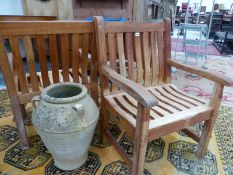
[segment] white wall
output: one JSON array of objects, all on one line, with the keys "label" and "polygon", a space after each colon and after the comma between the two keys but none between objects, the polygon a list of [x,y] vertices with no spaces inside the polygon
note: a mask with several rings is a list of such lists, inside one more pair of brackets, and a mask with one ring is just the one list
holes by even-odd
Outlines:
[{"label": "white wall", "polygon": [[24,15],[23,8],[23,4],[22,0],[0,0],[0,15]]},{"label": "white wall", "polygon": [[[225,4],[225,9],[230,9],[231,5],[233,2],[233,0],[215,0],[215,3],[221,4]],[[207,12],[212,10],[213,0],[203,0],[202,5],[203,6],[207,6]],[[200,3],[201,0],[190,0],[190,6],[193,7],[193,3]],[[182,4],[182,2],[186,2],[187,4],[188,0],[178,0],[178,4],[176,5],[181,6]]]}]

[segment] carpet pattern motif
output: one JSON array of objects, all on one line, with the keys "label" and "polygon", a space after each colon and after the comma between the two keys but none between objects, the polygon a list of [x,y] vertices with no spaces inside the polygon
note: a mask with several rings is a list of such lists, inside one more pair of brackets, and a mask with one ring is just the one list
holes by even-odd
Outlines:
[{"label": "carpet pattern motif", "polygon": [[[191,94],[202,98],[207,100],[207,101],[211,99],[212,91],[214,84],[215,83],[204,78],[197,76],[193,76],[189,73],[177,69],[177,72],[173,73],[172,76],[172,83],[176,85],[181,89],[186,92]],[[233,58],[227,57],[210,57],[209,55],[207,63],[207,70],[218,73],[219,74],[231,78],[233,77]],[[233,87],[224,87],[224,91],[222,99],[222,104],[233,106]],[[177,59],[182,60],[184,60],[184,56],[181,52],[177,55]],[[204,63],[204,60],[200,59],[198,63],[197,67],[201,67]],[[189,58],[190,62],[191,66],[194,59]]]},{"label": "carpet pattern motif", "polygon": [[[71,171],[64,171],[57,168],[54,164],[53,159],[34,129],[29,120],[27,120],[27,130],[31,147],[27,150],[20,149],[20,142],[17,135],[15,123],[12,120],[13,114],[6,91],[2,90],[0,94],[0,175],[96,175],[131,175],[132,173],[129,168],[124,162],[110,143],[100,143],[100,132],[97,129],[94,135],[89,152],[88,159],[84,165],[78,169]],[[233,91],[233,87],[224,89],[222,104],[226,104],[231,106],[222,105],[220,109],[215,127],[208,149],[208,151],[203,160],[199,160],[194,153],[197,148],[197,144],[191,139],[181,132],[171,134],[148,143],[146,157],[146,161],[144,173],[146,175],[202,175],[202,174],[209,175],[233,175],[233,106]],[[172,74],[172,82],[185,91],[208,100],[210,99],[213,83],[200,77],[193,77],[188,74],[181,71]],[[128,155],[133,156],[133,137],[125,128],[121,128],[118,124],[118,120],[114,120],[110,127],[111,132]],[[220,58],[214,59],[209,58],[208,61],[208,69],[233,78],[233,59],[227,58],[223,60]],[[191,127],[192,130],[199,134],[203,128],[202,123]],[[28,107],[28,113],[31,114],[31,109]]]},{"label": "carpet pattern motif", "polygon": [[[232,160],[233,154],[232,148],[233,140],[231,139],[233,136],[232,128],[233,124],[233,107],[222,106],[219,113],[218,118],[208,151],[203,160],[199,160],[195,155],[195,151],[197,150],[197,144],[182,133],[174,133],[150,142],[147,147],[146,162],[144,173],[146,175],[174,174],[193,175],[203,175],[201,174],[212,175],[222,174],[231,175],[233,172],[233,164]],[[20,143],[16,134],[15,124],[12,121],[12,117],[6,117],[0,119],[1,126],[0,127],[1,134],[0,145],[0,175],[15,175],[19,174],[32,175],[95,175],[131,175],[132,173],[129,168],[110,144],[103,144],[99,142],[100,135],[97,129],[96,131],[89,152],[88,159],[84,165],[78,169],[71,171],[64,171],[59,169],[55,166],[52,158],[38,135],[37,135],[32,126],[27,126],[28,131],[30,136],[29,139],[31,147],[27,150],[22,150],[20,147]],[[113,120],[116,122],[111,125],[110,130],[118,140],[122,147],[129,155],[133,156],[133,138],[124,128],[120,128],[117,124],[117,120]],[[198,133],[202,130],[202,125],[196,125],[191,128]],[[5,143],[8,137],[11,141],[9,143]]]},{"label": "carpet pattern motif", "polygon": [[[177,50],[175,51],[179,52],[184,52],[185,49],[183,43],[183,39],[172,38],[172,44],[171,42],[172,50],[173,51]],[[209,41],[207,47],[206,54],[208,55],[212,55],[221,56],[221,54],[216,48],[213,44],[213,41]],[[187,47],[186,45],[186,50],[189,52],[198,54],[199,47],[197,45],[195,46],[188,45]],[[204,54],[205,52],[205,51],[204,47],[201,47],[200,50],[200,54]]]}]

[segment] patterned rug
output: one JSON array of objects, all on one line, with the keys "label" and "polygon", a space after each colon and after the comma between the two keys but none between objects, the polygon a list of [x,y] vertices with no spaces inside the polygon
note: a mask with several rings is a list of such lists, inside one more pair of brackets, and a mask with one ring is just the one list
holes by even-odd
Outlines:
[{"label": "patterned rug", "polygon": [[[213,82],[201,77],[190,75],[192,74],[177,69],[177,72],[173,73],[172,76],[172,83],[176,85],[183,90],[194,95],[205,99],[208,100],[211,98],[212,91],[214,83]],[[232,57],[228,57],[208,56],[207,63],[207,70],[212,71],[230,78],[233,78],[233,59]],[[233,87],[225,87],[223,96],[222,100],[222,104],[233,106]],[[182,53],[177,53],[177,57],[175,57],[179,60],[184,60],[184,54]],[[197,67],[202,67],[204,64],[204,60],[199,58]],[[192,58],[188,58],[188,64],[193,65],[193,64],[195,60]]]},{"label": "patterned rug", "polygon": [[[62,171],[55,166],[52,158],[49,152],[31,125],[26,126],[29,137],[30,149],[24,151],[20,147],[20,143],[16,131],[15,123],[12,122],[12,112],[9,108],[9,102],[4,91],[0,92],[1,104],[1,115],[9,117],[0,117],[0,175],[96,175],[131,175],[131,172],[114,148],[109,143],[101,144],[99,140],[100,135],[97,129],[93,138],[89,152],[88,158],[84,165],[78,169],[71,171]],[[191,139],[187,137],[181,132],[171,134],[156,140],[154,140],[148,144],[146,158],[146,162],[144,174],[147,175],[169,175],[173,174],[178,175],[225,175],[233,175],[233,152],[232,148],[233,142],[233,107],[222,106],[218,115],[218,119],[206,154],[203,160],[198,160],[194,153],[197,149],[197,144]],[[115,137],[118,138],[118,141],[127,154],[131,156],[133,155],[133,137],[125,129],[118,126],[118,120],[114,120],[111,126],[110,130]],[[202,130],[202,125],[197,125],[192,127],[192,130],[198,133]],[[30,114],[30,109],[28,111]]]},{"label": "patterned rug", "polygon": [[[183,39],[172,38],[172,51],[176,51],[175,50],[178,52],[184,52]],[[221,54],[216,48],[213,44],[213,41],[209,41],[208,43],[207,50],[207,55],[210,55],[221,56]],[[189,46],[186,46],[187,51],[190,52],[194,53],[198,53],[198,51],[199,47],[197,46],[193,46],[187,45]],[[205,53],[205,50],[202,46],[200,49],[200,53],[203,54]]]}]

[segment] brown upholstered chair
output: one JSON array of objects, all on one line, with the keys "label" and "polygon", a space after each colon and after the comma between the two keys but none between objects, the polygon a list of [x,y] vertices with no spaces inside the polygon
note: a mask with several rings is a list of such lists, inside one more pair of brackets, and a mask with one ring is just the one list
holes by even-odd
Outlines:
[{"label": "brown upholstered chair", "polygon": [[[209,142],[221,100],[224,86],[233,86],[233,80],[224,77],[201,69],[197,69],[180,63],[171,59],[171,33],[170,20],[166,19],[162,22],[149,22],[145,23],[131,22],[104,22],[101,17],[96,17],[95,22],[99,64],[99,70],[101,81],[102,134],[110,141],[126,162],[132,169],[134,175],[143,175],[144,164],[147,142],[179,130],[181,130],[189,136],[199,143],[197,154],[200,158],[204,156]],[[184,92],[171,83],[171,65],[183,70],[206,78],[215,82],[212,97],[209,103]],[[134,149],[134,155],[133,160],[128,156],[108,130],[109,120],[109,112],[119,116],[123,125],[131,129],[135,136]],[[196,135],[186,128],[190,126],[204,121],[204,127],[201,135]]]}]

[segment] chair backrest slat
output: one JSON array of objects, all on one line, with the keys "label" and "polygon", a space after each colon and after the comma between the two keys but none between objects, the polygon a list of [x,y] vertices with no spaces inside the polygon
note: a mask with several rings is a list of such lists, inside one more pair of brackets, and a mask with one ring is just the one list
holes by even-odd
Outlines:
[{"label": "chair backrest slat", "polygon": [[17,37],[18,36],[10,36],[9,40],[14,61],[14,66],[17,66],[17,69],[15,71],[18,77],[20,84],[21,91],[24,93],[27,93],[28,91],[28,83],[27,81],[25,72],[24,67],[23,61],[21,57],[20,49],[19,45],[19,41]]},{"label": "chair backrest slat", "polygon": [[158,85],[159,73],[159,67],[158,52],[158,42],[153,42],[157,40],[157,34],[155,32],[151,32],[150,37],[151,48],[155,48],[153,49],[151,49],[151,58],[152,58],[151,62],[152,66],[151,65],[152,71],[152,85]]},{"label": "chair backrest slat", "polygon": [[143,82],[143,68],[142,59],[141,44],[140,39],[141,41],[140,33],[135,33],[134,36],[134,46],[136,62],[136,67],[137,71],[136,71],[137,73],[136,78],[136,82],[142,84]]},{"label": "chair backrest slat", "polygon": [[[168,80],[170,80],[169,66],[166,65],[166,60],[171,58],[170,33],[167,31],[170,26],[170,20],[166,19],[162,22],[106,22],[104,23],[100,17],[96,17],[95,19],[97,38],[97,42],[98,48],[102,48],[99,53],[99,57],[101,65],[108,65],[107,61],[110,60],[110,67],[123,76],[139,83],[145,86],[157,85],[165,83]],[[117,50],[117,54],[114,53],[114,36],[116,36]],[[109,55],[108,59],[106,59],[106,55]],[[115,67],[114,63],[117,63],[117,67]],[[114,55],[118,56],[115,59]],[[105,85],[109,88],[108,84]]]},{"label": "chair backrest slat", "polygon": [[40,34],[36,36],[37,47],[38,49],[39,63],[42,77],[43,87],[46,87],[50,85],[50,80],[48,74],[47,59],[46,55],[45,36]]},{"label": "chair backrest slat", "polygon": [[147,32],[143,32],[142,35],[142,51],[143,59],[144,75],[144,82],[145,86],[147,86],[151,84],[150,81],[151,77],[150,72],[150,66],[151,56],[149,41],[149,33]]},{"label": "chair backrest slat", "polygon": [[164,77],[164,55],[163,40],[163,34],[162,32],[158,32],[158,52],[159,68],[159,83],[163,83]]},{"label": "chair backrest slat", "polygon": [[108,42],[107,46],[108,44],[108,49],[110,64],[112,69],[116,71],[117,71],[117,61],[116,63],[117,56],[116,47],[117,49],[116,44],[115,35],[111,33],[108,33],[107,38],[108,38]]},{"label": "chair backrest slat", "polygon": [[39,91],[39,84],[36,71],[35,59],[32,43],[31,37],[27,35],[23,37],[24,45],[26,56],[28,66],[30,77],[30,83],[33,91]]},{"label": "chair backrest slat", "polygon": [[49,35],[49,45],[50,55],[50,59],[52,70],[53,83],[58,83],[60,82],[59,77],[59,66],[58,53],[57,38],[55,34],[51,34],[53,35]]},{"label": "chair backrest slat", "polygon": [[126,62],[125,57],[124,42],[123,33],[117,33],[117,40],[118,56],[119,66],[120,70],[120,74],[125,77],[126,77],[126,71],[125,60]]},{"label": "chair backrest slat", "polygon": [[93,39],[91,38],[90,38],[88,34],[83,34],[82,47],[82,67],[81,71],[82,83],[84,84],[88,82],[87,72],[88,62],[88,55],[89,49],[88,51],[89,47],[88,48],[89,44],[89,39]]},{"label": "chair backrest slat", "polygon": [[79,83],[79,71],[80,59],[80,55],[79,51],[80,45],[79,41],[80,39],[79,34],[72,34],[72,69],[73,81]]},{"label": "chair backrest slat", "polygon": [[128,63],[127,61],[128,65],[128,75],[129,79],[134,80],[134,66],[133,51],[132,33],[126,33],[125,36],[125,42],[126,56]]},{"label": "chair backrest slat", "polygon": [[65,82],[69,82],[69,53],[68,38],[68,34],[61,34],[60,37],[61,54],[62,67],[62,71],[63,81]]}]

